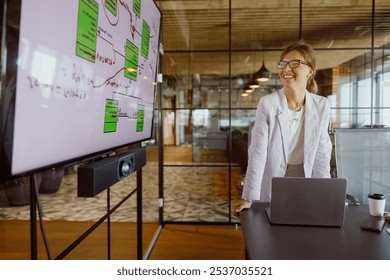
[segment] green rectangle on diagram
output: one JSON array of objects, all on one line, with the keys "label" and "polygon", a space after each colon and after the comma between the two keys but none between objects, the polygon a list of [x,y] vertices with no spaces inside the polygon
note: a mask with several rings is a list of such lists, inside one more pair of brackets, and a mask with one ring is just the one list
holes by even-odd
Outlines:
[{"label": "green rectangle on diagram", "polygon": [[118,108],[106,108],[105,117],[105,122],[117,122],[118,110]]},{"label": "green rectangle on diagram", "polygon": [[96,52],[97,33],[98,23],[98,13],[99,7],[97,3],[93,0],[80,0],[79,4],[78,17],[77,31],[76,46],[76,55],[89,61],[95,62]]},{"label": "green rectangle on diagram", "polygon": [[128,78],[135,81],[137,80],[138,70],[138,66],[139,48],[133,44],[133,43],[128,40],[126,42],[126,46],[125,57],[126,57],[125,61],[125,65],[124,76]]},{"label": "green rectangle on diagram", "polygon": [[106,107],[118,107],[118,100],[110,99],[106,99]]},{"label": "green rectangle on diagram", "polygon": [[141,54],[144,58],[148,59],[149,50],[150,34],[150,27],[145,20],[143,20],[142,31],[142,39],[141,50]]},{"label": "green rectangle on diagram", "polygon": [[117,4],[117,0],[106,0],[105,2],[105,6],[115,17],[117,14],[117,8],[118,8]]},{"label": "green rectangle on diagram", "polygon": [[136,17],[140,17],[141,13],[141,0],[133,0],[133,9],[134,13],[138,16]]},{"label": "green rectangle on diagram", "polygon": [[106,99],[105,106],[105,110],[104,129],[104,133],[106,133],[115,132],[117,127],[119,109],[118,108],[118,100],[112,99]]},{"label": "green rectangle on diagram", "polygon": [[137,118],[136,132],[140,132],[143,131],[144,127],[144,119],[145,109],[144,105],[138,105]]},{"label": "green rectangle on diagram", "polygon": [[105,123],[104,126],[104,133],[116,132],[117,124],[115,123]]}]

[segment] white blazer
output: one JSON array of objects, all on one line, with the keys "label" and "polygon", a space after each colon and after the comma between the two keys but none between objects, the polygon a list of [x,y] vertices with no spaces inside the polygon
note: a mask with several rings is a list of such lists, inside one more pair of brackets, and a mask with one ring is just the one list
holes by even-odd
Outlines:
[{"label": "white blazer", "polygon": [[[248,149],[248,165],[246,173],[242,198],[248,200],[259,200],[265,202],[270,202],[271,196],[271,181],[273,177],[284,177],[286,172],[288,162],[289,140],[289,120],[287,100],[284,93],[284,87],[282,89],[271,94],[261,98],[257,108],[255,121],[252,133],[250,145]],[[330,118],[330,107],[326,98],[306,91],[305,108],[304,135],[304,169],[305,177],[330,177],[330,161],[332,149],[332,144],[329,136],[328,129]]]}]

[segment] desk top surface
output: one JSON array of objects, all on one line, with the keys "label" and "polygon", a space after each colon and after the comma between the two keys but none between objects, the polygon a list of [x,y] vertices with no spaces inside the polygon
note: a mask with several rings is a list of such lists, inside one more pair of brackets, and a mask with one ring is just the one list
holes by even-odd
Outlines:
[{"label": "desk top surface", "polygon": [[369,217],[368,205],[354,206],[346,206],[344,227],[295,226],[287,225],[270,225],[265,211],[266,203],[254,202],[251,208],[240,213],[241,226],[242,226],[248,259],[279,259],[288,260],[293,259],[306,260],[313,259],[318,260],[331,259],[335,260],[340,259],[348,259],[353,260],[360,259],[364,260],[375,259],[390,259],[390,235],[386,232],[386,228],[389,227],[389,222],[386,223],[385,228],[382,232],[378,232],[363,230],[360,227],[364,220]]}]

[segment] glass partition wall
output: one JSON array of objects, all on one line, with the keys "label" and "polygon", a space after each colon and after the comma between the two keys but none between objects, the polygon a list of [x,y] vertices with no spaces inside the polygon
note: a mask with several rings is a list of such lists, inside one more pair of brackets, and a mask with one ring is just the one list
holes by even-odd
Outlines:
[{"label": "glass partition wall", "polygon": [[[183,1],[157,1],[163,15],[162,43],[164,52],[160,62],[164,80],[161,86],[159,107],[161,131],[158,143],[162,156],[160,185],[163,209],[162,218],[163,222],[212,223],[238,223],[233,214],[234,205],[240,200],[242,178],[246,171],[248,143],[257,105],[261,97],[281,88],[276,66],[280,53],[286,46],[299,40],[304,40],[313,46],[317,55],[317,80],[320,95],[326,96],[330,101],[332,113],[331,128],[378,127],[390,127],[390,3],[383,1],[332,0],[319,2],[313,0],[271,1],[253,0]],[[271,73],[268,81],[258,82],[256,88],[246,91],[254,75],[263,64]]]}]

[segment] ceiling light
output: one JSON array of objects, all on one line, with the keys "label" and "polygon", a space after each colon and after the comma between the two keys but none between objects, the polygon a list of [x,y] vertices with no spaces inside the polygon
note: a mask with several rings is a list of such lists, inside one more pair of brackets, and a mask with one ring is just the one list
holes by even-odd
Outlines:
[{"label": "ceiling light", "polygon": [[256,89],[260,87],[260,85],[258,81],[256,79],[254,75],[253,75],[251,79],[248,82],[248,84],[249,88],[254,89]]},{"label": "ceiling light", "polygon": [[243,91],[247,93],[251,93],[255,91],[254,90],[253,88],[249,88],[251,87],[247,84],[244,88]]},{"label": "ceiling light", "polygon": [[272,73],[265,67],[264,60],[261,67],[254,75],[254,78],[259,82],[264,82],[269,81]]},{"label": "ceiling light", "polygon": [[265,67],[264,58],[264,33],[263,35],[262,53],[263,58],[262,65],[260,69],[254,74],[254,80],[255,78],[257,82],[266,82],[270,80],[271,76],[272,73]]}]

